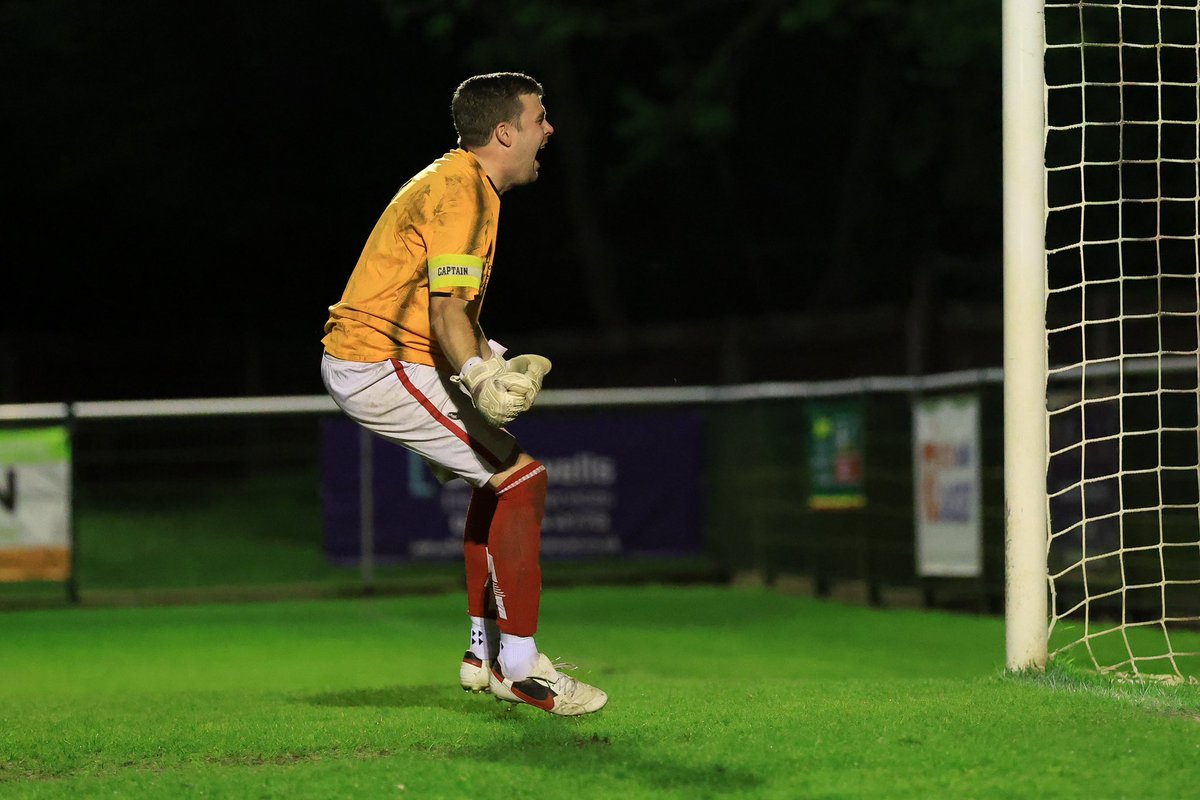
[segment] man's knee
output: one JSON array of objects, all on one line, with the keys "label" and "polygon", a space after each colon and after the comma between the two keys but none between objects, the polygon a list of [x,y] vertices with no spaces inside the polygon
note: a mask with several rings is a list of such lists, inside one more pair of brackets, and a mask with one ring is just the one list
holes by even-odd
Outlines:
[{"label": "man's knee", "polygon": [[488,485],[494,490],[498,489],[513,476],[522,471],[527,469],[530,465],[539,464],[534,458],[522,451],[518,453],[516,460],[508,467],[502,471],[495,474],[489,479]]}]

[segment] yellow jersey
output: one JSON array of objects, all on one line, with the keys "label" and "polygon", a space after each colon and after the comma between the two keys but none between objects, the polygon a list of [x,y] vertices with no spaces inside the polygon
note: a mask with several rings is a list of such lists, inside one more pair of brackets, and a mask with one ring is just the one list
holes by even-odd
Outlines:
[{"label": "yellow jersey", "polygon": [[451,368],[432,334],[429,317],[430,292],[445,292],[469,301],[467,309],[472,321],[477,323],[494,258],[500,197],[478,160],[465,150],[455,148],[406,182],[383,212],[366,243],[339,302],[330,307],[322,341],[328,354],[344,360],[376,362],[392,358],[447,369]]}]

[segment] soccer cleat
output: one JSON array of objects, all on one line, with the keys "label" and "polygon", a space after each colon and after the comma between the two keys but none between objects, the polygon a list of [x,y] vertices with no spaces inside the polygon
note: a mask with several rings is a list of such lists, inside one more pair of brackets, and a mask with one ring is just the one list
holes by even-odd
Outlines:
[{"label": "soccer cleat", "polygon": [[553,664],[544,654],[539,653],[535,667],[527,678],[515,682],[505,677],[498,661],[492,664],[489,675],[491,692],[498,700],[532,705],[554,715],[573,716],[595,712],[606,704],[608,697],[604,691],[557,671],[556,666],[568,669],[573,665]]},{"label": "soccer cleat", "polygon": [[477,658],[471,651],[466,651],[460,667],[460,684],[464,691],[475,693],[487,692],[489,688],[489,668],[491,664],[490,660]]}]

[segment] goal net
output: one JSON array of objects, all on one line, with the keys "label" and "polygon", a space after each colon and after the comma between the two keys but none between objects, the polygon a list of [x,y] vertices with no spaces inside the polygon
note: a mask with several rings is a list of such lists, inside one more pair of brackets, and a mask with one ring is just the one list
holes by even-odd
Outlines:
[{"label": "goal net", "polygon": [[1200,246],[1200,126],[1197,111],[1200,94],[1200,19],[1196,0],[1094,0],[1045,3],[1045,230],[1048,434],[1048,496],[1049,654],[1136,676],[1190,677],[1200,671],[1200,654],[1177,647],[1178,630],[1200,625],[1200,463],[1198,459]]}]

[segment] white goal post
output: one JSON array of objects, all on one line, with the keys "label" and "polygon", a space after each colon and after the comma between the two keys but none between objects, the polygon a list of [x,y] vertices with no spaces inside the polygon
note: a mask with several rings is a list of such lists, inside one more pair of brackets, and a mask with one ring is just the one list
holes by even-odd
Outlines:
[{"label": "white goal post", "polygon": [[1046,456],[1045,230],[1044,126],[1043,29],[1042,0],[1004,0],[1003,17],[1004,305],[1004,374],[1005,594],[1006,661],[1009,670],[1044,668],[1047,660]]},{"label": "white goal post", "polygon": [[1200,11],[1197,0],[1004,0],[1004,124],[1006,616],[1006,663],[1010,670],[1042,668],[1061,654],[1104,672],[1117,671],[1139,677],[1196,679],[1200,649],[1186,643],[1200,625]]}]

